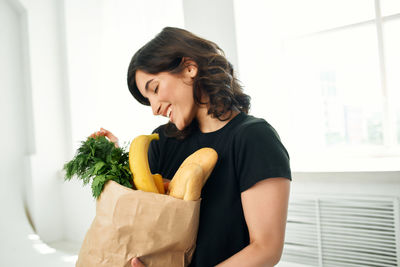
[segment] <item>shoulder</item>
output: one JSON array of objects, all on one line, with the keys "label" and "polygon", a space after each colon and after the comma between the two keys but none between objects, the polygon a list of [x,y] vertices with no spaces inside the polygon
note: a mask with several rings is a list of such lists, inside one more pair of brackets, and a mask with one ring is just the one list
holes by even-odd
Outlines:
[{"label": "shoulder", "polygon": [[245,117],[236,129],[234,136],[234,142],[235,152],[241,155],[248,154],[258,154],[260,156],[266,157],[267,154],[272,157],[281,158],[289,158],[289,154],[282,142],[280,137],[278,133],[272,125],[268,123],[265,119],[259,118],[254,117],[250,115],[246,115]]},{"label": "shoulder", "polygon": [[271,124],[270,124],[264,119],[245,114],[244,119],[237,125],[235,133],[235,142],[252,141],[256,141],[262,139],[267,139],[273,141],[279,141],[280,143],[280,138],[277,132]]},{"label": "shoulder", "polygon": [[288,152],[282,143],[277,132],[266,120],[247,115],[238,126],[234,138],[234,144],[233,148],[236,170],[238,174],[240,185],[240,191],[243,192],[261,180],[276,177],[286,177],[291,179],[289,156]]}]

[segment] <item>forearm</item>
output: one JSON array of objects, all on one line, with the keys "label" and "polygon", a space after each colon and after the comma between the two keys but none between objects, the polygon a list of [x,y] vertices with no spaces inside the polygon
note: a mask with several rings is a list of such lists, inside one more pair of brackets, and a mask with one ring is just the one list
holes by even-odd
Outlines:
[{"label": "forearm", "polygon": [[253,242],[240,251],[229,258],[223,262],[217,265],[217,267],[232,267],[236,266],[257,267],[272,267],[278,263],[280,259],[281,255],[281,251],[276,248],[268,247],[259,245],[255,242]]}]

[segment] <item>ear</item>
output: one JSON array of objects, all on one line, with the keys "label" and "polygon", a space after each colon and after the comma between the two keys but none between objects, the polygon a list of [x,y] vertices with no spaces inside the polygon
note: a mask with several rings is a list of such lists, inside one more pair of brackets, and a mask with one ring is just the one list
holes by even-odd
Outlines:
[{"label": "ear", "polygon": [[198,71],[198,67],[197,63],[193,60],[185,57],[186,58],[183,58],[184,63],[183,63],[185,67],[184,72],[185,76],[186,76],[193,79],[194,78],[196,77]]}]

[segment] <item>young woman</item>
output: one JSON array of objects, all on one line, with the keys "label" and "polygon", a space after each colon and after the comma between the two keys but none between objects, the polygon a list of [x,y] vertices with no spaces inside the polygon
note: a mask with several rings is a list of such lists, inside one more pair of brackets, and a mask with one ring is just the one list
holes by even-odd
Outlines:
[{"label": "young woman", "polygon": [[[165,178],[171,179],[178,168],[185,158],[201,147],[212,147],[218,154],[218,161],[211,175],[202,190],[199,228],[195,251],[190,266],[202,267],[213,266],[274,266],[279,262],[283,248],[291,175],[288,154],[274,128],[267,121],[248,115],[250,97],[244,94],[231,65],[226,59],[222,50],[214,43],[199,37],[183,29],[168,27],[136,52],[131,61],[128,72],[128,87],[135,99],[145,105],[150,105],[154,115],[161,115],[169,118],[169,122],[153,131],[159,133],[160,140],[151,144],[149,151],[149,161],[152,173],[160,173]],[[103,129],[96,134],[105,135],[116,143],[118,139],[107,130]],[[131,266],[145,266],[136,258],[131,261]]]}]

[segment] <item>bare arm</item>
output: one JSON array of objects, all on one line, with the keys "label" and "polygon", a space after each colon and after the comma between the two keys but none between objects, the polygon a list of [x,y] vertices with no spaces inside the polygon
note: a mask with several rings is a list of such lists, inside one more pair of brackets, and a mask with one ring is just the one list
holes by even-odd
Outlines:
[{"label": "bare arm", "polygon": [[245,266],[249,267],[254,266],[274,266],[279,262],[283,248],[286,224],[289,194],[290,190],[290,179],[277,177],[263,180],[257,183],[246,191],[242,192],[241,196],[245,219],[249,230],[250,244],[234,255],[218,265],[218,267],[239,266]]}]

